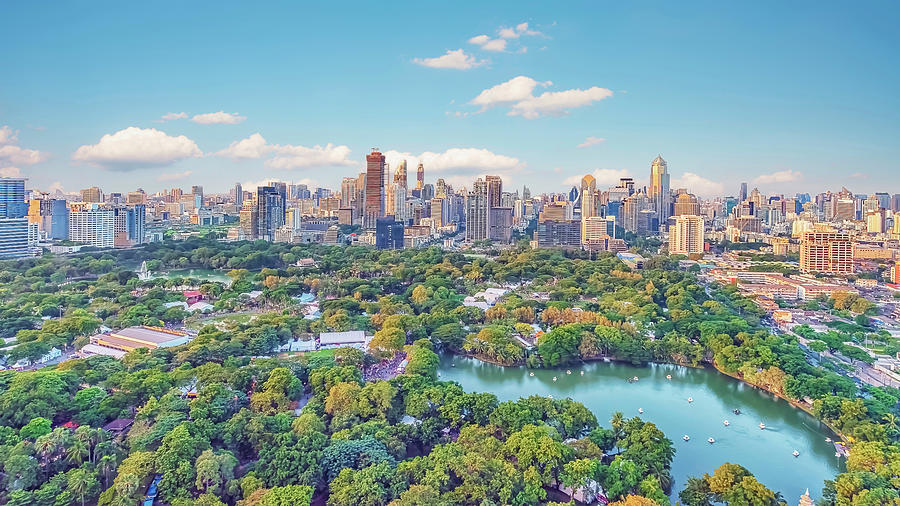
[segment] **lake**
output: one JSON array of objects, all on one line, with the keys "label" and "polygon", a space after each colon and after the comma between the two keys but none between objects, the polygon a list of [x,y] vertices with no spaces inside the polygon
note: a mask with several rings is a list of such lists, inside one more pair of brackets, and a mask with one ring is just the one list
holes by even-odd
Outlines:
[{"label": "lake", "polygon": [[219,282],[230,285],[232,281],[226,274],[225,271],[209,269],[175,269],[159,273],[151,272],[151,279],[162,278],[172,279],[175,278],[191,278],[198,279],[202,281]]},{"label": "lake", "polygon": [[[523,367],[503,367],[464,357],[442,355],[440,367],[441,380],[456,381],[468,391],[492,392],[501,400],[514,400],[532,395],[551,395],[557,399],[569,397],[582,403],[595,414],[600,424],[608,428],[613,412],[620,411],[627,417],[638,416],[657,425],[673,442],[676,452],[672,466],[673,500],[689,477],[710,473],[725,462],[740,464],[748,469],[766,486],[782,493],[788,504],[796,504],[808,486],[813,500],[820,496],[824,480],[831,479],[845,467],[843,461],[834,456],[834,446],[825,439],[833,436],[832,432],[812,416],[776,397],[712,370],[661,364],[635,367],[627,364],[598,362],[574,366],[568,376],[565,369],[529,370]],[[628,383],[626,378],[639,377],[638,382]],[[742,410],[740,416],[733,413],[735,408]],[[709,437],[716,439],[714,445],[707,442]],[[760,423],[767,425],[765,431],[759,428]],[[684,434],[690,436],[690,441],[683,441]],[[799,458],[792,455],[795,450],[800,453]]]}]

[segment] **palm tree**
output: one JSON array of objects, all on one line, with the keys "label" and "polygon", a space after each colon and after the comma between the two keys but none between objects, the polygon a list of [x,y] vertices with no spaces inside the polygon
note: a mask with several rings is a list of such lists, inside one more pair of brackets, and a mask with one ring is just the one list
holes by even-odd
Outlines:
[{"label": "palm tree", "polygon": [[72,440],[66,449],[68,462],[80,465],[84,462],[85,458],[89,456],[90,452],[86,443],[82,440],[77,438]]},{"label": "palm tree", "polygon": [[97,469],[103,477],[104,481],[104,489],[109,487],[108,481],[109,477],[116,468],[117,466],[116,458],[112,455],[105,455],[100,458],[97,464]]},{"label": "palm tree", "polygon": [[85,495],[90,487],[90,481],[86,471],[82,468],[78,468],[69,473],[68,478],[68,487],[71,491],[71,492],[80,497],[82,506],[85,504]]},{"label": "palm tree", "polygon": [[624,428],[625,424],[624,415],[620,412],[616,411],[610,421],[610,423],[615,435],[615,446],[617,454],[619,450],[618,442],[624,435]]}]

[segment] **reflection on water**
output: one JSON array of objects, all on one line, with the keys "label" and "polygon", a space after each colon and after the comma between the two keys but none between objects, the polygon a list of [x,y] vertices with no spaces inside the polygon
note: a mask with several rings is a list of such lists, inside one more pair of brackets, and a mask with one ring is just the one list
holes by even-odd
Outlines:
[{"label": "reflection on water", "polygon": [[[523,368],[505,368],[471,359],[446,355],[441,358],[441,379],[459,382],[467,391],[492,392],[503,401],[531,395],[552,395],[556,399],[570,397],[585,404],[605,427],[614,412],[620,411],[628,417],[639,416],[658,425],[674,443],[676,454],[673,465],[674,491],[679,491],[688,477],[710,473],[724,462],[737,463],[749,469],[765,485],[782,493],[789,504],[795,504],[808,486],[812,497],[818,496],[825,479],[832,479],[843,467],[843,463],[834,457],[834,447],[825,439],[834,435],[813,417],[770,394],[713,371],[662,364],[635,367],[627,364],[598,362],[570,367],[571,374],[566,374],[566,369],[530,370]],[[715,438],[715,445],[705,442],[710,437]],[[691,441],[683,441],[682,435],[690,435]],[[801,454],[798,458],[791,454],[795,450]],[[760,423],[767,425],[765,431],[759,428]],[[638,376],[636,383],[626,380]],[[740,408],[740,416],[732,412]]]}]

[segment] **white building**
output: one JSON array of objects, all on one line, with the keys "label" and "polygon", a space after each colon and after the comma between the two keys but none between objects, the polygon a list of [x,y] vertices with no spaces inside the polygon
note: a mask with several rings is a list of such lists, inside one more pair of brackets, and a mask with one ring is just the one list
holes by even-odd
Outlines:
[{"label": "white building", "polygon": [[670,231],[669,240],[669,253],[686,255],[703,253],[704,249],[704,217],[695,215],[681,215],[675,217],[675,223]]},{"label": "white building", "polygon": [[69,239],[74,242],[85,243],[98,248],[114,248],[114,210],[102,209],[94,207],[71,212],[69,216]]},{"label": "white building", "polygon": [[369,340],[364,331],[347,331],[345,332],[326,332],[320,334],[318,339],[320,349],[331,349],[345,347],[352,347],[360,349],[366,349]]}]

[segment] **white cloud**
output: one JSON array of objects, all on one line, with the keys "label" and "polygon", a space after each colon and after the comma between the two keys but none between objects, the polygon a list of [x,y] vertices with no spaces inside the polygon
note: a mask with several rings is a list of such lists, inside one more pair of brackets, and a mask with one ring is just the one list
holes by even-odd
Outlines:
[{"label": "white cloud", "polygon": [[529,29],[529,25],[526,21],[511,28],[501,27],[498,31],[499,37],[506,39],[516,39],[523,35],[534,36],[543,35],[541,32]]},{"label": "white cloud", "polygon": [[243,122],[247,117],[241,116],[236,112],[234,113],[227,113],[223,111],[208,113],[194,115],[191,121],[200,124],[237,124]]},{"label": "white cloud", "polygon": [[500,38],[492,39],[487,35],[482,34],[471,38],[468,41],[469,43],[480,46],[482,50],[488,51],[501,52],[505,50],[507,42],[506,39]]},{"label": "white cloud", "polygon": [[267,142],[259,133],[255,133],[247,138],[237,141],[232,142],[229,147],[216,153],[216,155],[236,159],[258,159],[273,151],[274,147],[267,144]]},{"label": "white cloud", "polygon": [[171,120],[184,119],[188,118],[188,114],[185,112],[179,112],[177,113],[173,112],[169,112],[161,117],[162,120]]},{"label": "white cloud", "polygon": [[788,170],[777,171],[769,174],[764,174],[759,176],[753,180],[754,183],[761,184],[796,182],[803,178],[801,172],[788,169]]},{"label": "white cloud", "polygon": [[11,172],[15,165],[32,165],[40,163],[48,159],[50,154],[36,150],[23,148],[18,145],[17,131],[6,125],[0,126],[0,166]]},{"label": "white cloud", "polygon": [[324,146],[316,145],[312,147],[308,147],[297,145],[277,145],[273,147],[277,154],[266,162],[267,167],[275,169],[287,169],[304,168],[318,166],[345,166],[356,165],[357,163],[349,160],[350,148],[345,145],[335,145],[330,143]]},{"label": "white cloud", "polygon": [[169,136],[165,132],[155,129],[144,129],[136,127],[129,127],[111,134],[104,135],[97,144],[80,146],[72,156],[73,161],[85,162],[102,167],[123,170],[129,170],[145,167],[156,167],[169,165],[184,159],[200,157],[202,153],[194,141],[184,136]]},{"label": "white cloud", "polygon": [[672,188],[685,188],[691,193],[706,197],[717,196],[723,195],[725,191],[724,184],[710,180],[692,172],[685,172],[682,176],[672,179],[670,186]]},{"label": "white cloud", "polygon": [[[632,177],[630,172],[626,169],[596,169],[590,174],[595,178],[598,188],[600,188],[617,185],[622,177]],[[577,175],[566,178],[563,182],[563,186],[580,185],[583,175]]]},{"label": "white cloud", "polygon": [[191,175],[193,171],[188,170],[178,173],[168,173],[160,174],[156,179],[157,182],[165,182],[180,181],[185,179]]},{"label": "white cloud", "polygon": [[484,90],[469,103],[473,105],[481,105],[481,112],[495,105],[510,105],[511,109],[507,114],[513,116],[517,115],[529,119],[534,119],[544,115],[551,115],[556,116],[568,114],[569,109],[586,106],[613,96],[613,92],[608,89],[594,86],[585,90],[575,89],[551,92],[545,92],[537,96],[533,95],[533,91],[538,85],[546,87],[552,85],[552,81],[540,82],[526,76],[518,76],[505,82]]},{"label": "white cloud", "polygon": [[22,177],[21,170],[17,167],[9,166],[11,167],[0,167],[0,177],[10,177],[15,178]]},{"label": "white cloud", "polygon": [[423,163],[427,175],[436,173],[455,186],[463,186],[470,187],[474,178],[487,174],[503,176],[504,183],[510,184],[512,175],[521,171],[527,165],[517,158],[494,153],[489,150],[481,148],[450,148],[442,152],[433,152],[427,151],[418,155],[392,150],[385,151],[386,162],[394,169],[401,160],[406,159],[410,173],[414,173],[419,162]]},{"label": "white cloud", "polygon": [[358,164],[349,159],[351,149],[345,145],[335,145],[330,143],[324,146],[318,145],[307,147],[299,145],[285,145],[269,144],[258,132],[247,138],[233,142],[225,149],[215,153],[214,155],[236,159],[257,159],[272,155],[264,164],[268,167],[274,169],[291,169],[321,166],[349,166]]},{"label": "white cloud", "polygon": [[12,128],[7,125],[2,125],[4,126],[0,126],[0,146],[17,143],[17,133]]},{"label": "white cloud", "polygon": [[556,116],[568,114],[569,109],[590,105],[594,102],[609,98],[614,94],[611,90],[594,86],[585,90],[573,89],[555,92],[545,92],[538,96],[527,98],[513,105],[509,115],[520,115],[527,119],[534,119],[544,115],[551,115]]},{"label": "white cloud", "polygon": [[577,148],[584,148],[600,144],[605,142],[606,139],[593,136],[588,136],[583,143],[577,145]]},{"label": "white cloud", "polygon": [[[486,51],[502,52],[507,50],[507,41],[518,39],[523,36],[544,36],[541,32],[529,29],[529,25],[526,21],[518,24],[513,27],[501,27],[497,29],[498,38],[492,38],[485,34],[478,35],[469,39],[468,43],[479,46]],[[517,52],[524,53],[528,50],[523,45]]]},{"label": "white cloud", "polygon": [[479,60],[473,56],[465,53],[462,48],[457,50],[449,50],[442,56],[430,58],[415,58],[412,62],[426,67],[444,69],[452,69],[465,70],[477,67],[489,62],[486,60]]},{"label": "white cloud", "polygon": [[526,76],[517,76],[505,82],[484,90],[479,95],[469,102],[471,105],[479,105],[484,110],[493,106],[522,101],[533,97],[532,93],[535,87],[539,85],[544,87],[552,85],[552,81],[547,81],[542,83]]}]

